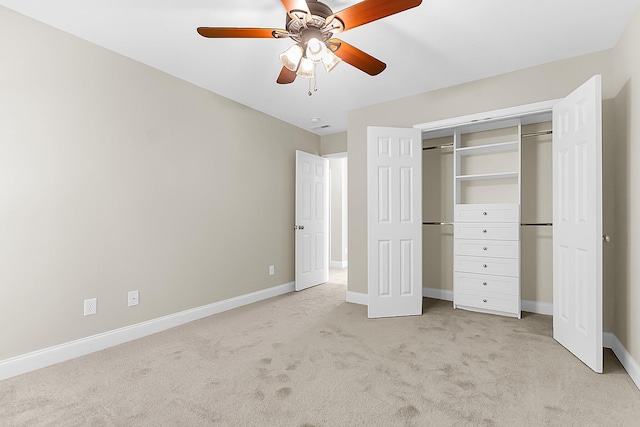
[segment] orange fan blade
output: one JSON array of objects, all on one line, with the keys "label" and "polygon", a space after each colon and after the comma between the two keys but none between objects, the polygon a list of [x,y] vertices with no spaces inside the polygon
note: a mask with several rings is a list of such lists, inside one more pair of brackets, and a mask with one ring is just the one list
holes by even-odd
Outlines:
[{"label": "orange fan blade", "polygon": [[338,39],[329,39],[330,46],[333,52],[344,61],[372,76],[379,74],[386,68],[386,64],[366,53]]},{"label": "orange fan blade", "polygon": [[280,29],[258,28],[233,28],[211,27],[197,27],[197,32],[204,37],[213,38],[276,38],[276,32],[287,32]]},{"label": "orange fan blade", "polygon": [[292,15],[292,11],[299,11],[304,12],[308,17],[310,14],[309,8],[305,0],[282,0],[282,3],[286,10],[289,15]]},{"label": "orange fan blade", "polygon": [[295,81],[297,75],[295,71],[292,71],[285,67],[283,67],[278,77],[277,82],[279,84],[289,84]]},{"label": "orange fan blade", "polygon": [[[334,14],[333,17],[338,18],[344,25],[344,31],[363,25],[412,8],[416,7],[421,4],[421,0],[365,0]],[[330,16],[327,21],[331,20]]]}]

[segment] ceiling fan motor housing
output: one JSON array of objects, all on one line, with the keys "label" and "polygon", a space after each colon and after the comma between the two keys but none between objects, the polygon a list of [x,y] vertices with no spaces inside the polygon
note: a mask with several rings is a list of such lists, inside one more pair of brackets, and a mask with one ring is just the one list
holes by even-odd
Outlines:
[{"label": "ceiling fan motor housing", "polygon": [[[310,37],[303,37],[302,34],[312,29],[316,29],[319,30],[325,28],[326,19],[334,14],[331,8],[322,2],[309,0],[307,3],[311,16],[310,20],[305,22],[303,19],[292,19],[289,13],[287,14],[285,27],[290,34],[294,36],[294,41],[298,37],[301,39],[307,39]],[[331,37],[331,33],[323,30],[323,36],[320,38],[325,40]],[[303,14],[306,15],[306,11],[299,11]],[[313,31],[316,35],[313,36],[317,37],[317,32]]]}]

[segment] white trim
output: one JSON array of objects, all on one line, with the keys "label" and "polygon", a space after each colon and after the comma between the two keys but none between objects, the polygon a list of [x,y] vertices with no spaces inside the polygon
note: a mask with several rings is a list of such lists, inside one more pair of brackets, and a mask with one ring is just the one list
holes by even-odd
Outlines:
[{"label": "white trim", "polygon": [[434,288],[430,288],[422,287],[422,293],[423,297],[449,301],[453,301],[453,291]]},{"label": "white trim", "polygon": [[356,292],[348,291],[346,293],[346,302],[364,305],[368,307],[368,295],[369,294]]},{"label": "white trim", "polygon": [[333,268],[340,268],[338,269],[347,268],[348,266],[348,261],[330,261],[330,267]]},{"label": "white trim", "polygon": [[294,291],[294,282],[247,294],[173,314],[117,329],[36,351],[0,361],[0,380],[9,378],[82,356],[159,332],[197,320],[216,314]]},{"label": "white trim", "polygon": [[552,303],[536,301],[522,300],[521,303],[522,307],[522,311],[528,312],[536,314],[549,315],[553,316],[553,305]]},{"label": "white trim", "polygon": [[640,388],[640,366],[633,358],[614,334],[606,332],[603,335],[603,347],[611,349],[625,369],[639,390]]},{"label": "white trim", "polygon": [[320,156],[329,159],[334,159],[347,158],[347,152],[341,152],[337,153],[334,153],[324,154]]},{"label": "white trim", "polygon": [[467,124],[479,122],[486,122],[506,119],[530,115],[546,113],[552,110],[553,106],[560,100],[558,99],[523,105],[502,109],[479,113],[447,119],[418,124],[412,126],[423,131],[431,131],[441,129],[445,129]]}]

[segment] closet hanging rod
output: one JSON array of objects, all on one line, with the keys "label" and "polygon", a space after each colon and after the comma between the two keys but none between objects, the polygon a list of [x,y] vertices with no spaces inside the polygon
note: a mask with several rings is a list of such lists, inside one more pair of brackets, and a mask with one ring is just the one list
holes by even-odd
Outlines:
[{"label": "closet hanging rod", "polygon": [[427,147],[423,147],[422,150],[424,151],[429,150],[440,149],[451,148],[453,147],[453,143],[451,144],[442,145]]},{"label": "closet hanging rod", "polygon": [[454,225],[454,223],[452,222],[424,222],[421,224],[426,225]]},{"label": "closet hanging rod", "polygon": [[551,223],[521,223],[521,226],[553,226],[553,224]]},{"label": "closet hanging rod", "polygon": [[547,131],[542,131],[524,134],[521,135],[521,138],[526,138],[540,136],[549,135],[553,133],[553,131],[551,130],[545,130]]}]

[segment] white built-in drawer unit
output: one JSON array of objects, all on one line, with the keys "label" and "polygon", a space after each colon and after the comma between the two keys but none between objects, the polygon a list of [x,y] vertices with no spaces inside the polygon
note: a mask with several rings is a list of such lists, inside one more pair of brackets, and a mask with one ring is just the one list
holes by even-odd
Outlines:
[{"label": "white built-in drawer unit", "polygon": [[520,208],[518,204],[459,204],[455,206],[454,243],[454,307],[471,310],[516,317],[520,318],[521,308],[520,283],[520,238],[519,234],[520,220]]}]

